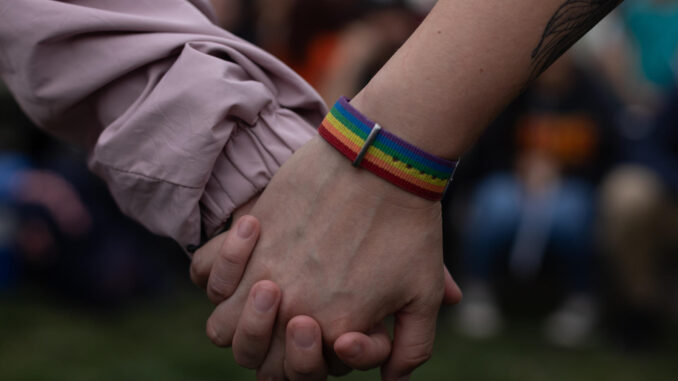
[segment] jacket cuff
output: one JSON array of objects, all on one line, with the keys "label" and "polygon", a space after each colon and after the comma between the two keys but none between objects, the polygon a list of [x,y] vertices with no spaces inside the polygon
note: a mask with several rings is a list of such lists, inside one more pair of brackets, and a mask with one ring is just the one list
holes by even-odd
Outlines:
[{"label": "jacket cuff", "polygon": [[261,112],[258,119],[250,126],[241,121],[238,124],[216,162],[200,202],[203,238],[208,239],[219,233],[223,228],[234,211],[264,189],[282,165],[293,153],[317,134],[316,127],[291,110],[271,105]]}]

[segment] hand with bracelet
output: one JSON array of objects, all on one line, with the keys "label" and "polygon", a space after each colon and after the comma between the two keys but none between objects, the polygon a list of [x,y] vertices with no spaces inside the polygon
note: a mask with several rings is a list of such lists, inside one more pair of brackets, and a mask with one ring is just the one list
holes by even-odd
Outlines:
[{"label": "hand with bracelet", "polygon": [[[396,336],[391,362],[402,365],[397,374],[408,374],[430,355],[437,311],[442,301],[444,290],[444,276],[442,258],[442,235],[439,204],[412,195],[383,181],[371,174],[351,167],[350,162],[318,137],[302,149],[285,165],[260,198],[251,212],[261,223],[261,236],[239,288],[232,297],[218,306],[208,323],[208,334],[217,345],[230,345],[240,315],[251,285],[263,280],[273,280],[281,289],[283,294],[278,320],[283,325],[295,315],[308,315],[317,320],[326,343],[331,347],[344,332],[369,332],[387,316],[397,311]],[[282,357],[285,347],[285,331],[279,327],[261,371],[278,375],[283,368]],[[400,239],[378,240],[372,238],[390,234]],[[385,289],[391,290],[391,295],[380,294]],[[411,354],[408,347],[415,347],[418,351]],[[332,232],[346,232],[332,238]],[[330,279],[337,274],[344,275],[339,279]],[[333,269],[331,274],[326,274],[325,268]],[[413,358],[400,359],[406,353]],[[346,229],[353,226],[361,230]],[[406,302],[400,300],[404,293]]]},{"label": "hand with bracelet", "polygon": [[[288,309],[289,317],[306,314],[317,317],[316,311],[294,308],[299,305],[285,306],[285,301],[295,294],[304,299],[308,289],[321,290],[324,274],[319,271],[301,275],[295,269],[306,267],[302,264],[313,256],[319,266],[339,268],[350,263],[363,269],[376,268],[374,256],[347,260],[348,256],[368,250],[385,255],[376,261],[392,265],[385,268],[390,274],[399,268],[405,270],[388,286],[396,296],[409,286],[403,280],[409,277],[420,283],[430,283],[425,302],[411,304],[398,319],[405,325],[397,330],[412,333],[409,343],[406,337],[391,358],[401,373],[408,373],[430,354],[435,323],[435,312],[439,308],[445,289],[443,281],[445,277],[441,252],[441,232],[439,203],[412,195],[381,180],[373,175],[351,167],[350,162],[318,137],[294,156],[306,160],[320,154],[328,159],[321,161],[314,159],[303,164],[290,160],[281,171],[302,168],[327,175],[315,179],[305,176],[306,170],[294,175],[292,182],[277,184],[274,179],[251,212],[261,220],[263,233],[258,249],[266,242],[267,233],[276,232],[264,224],[271,219],[284,227],[281,236],[272,236],[272,242],[292,242],[291,247],[266,249],[266,253],[284,253],[288,261],[267,266],[271,269],[290,268],[286,278],[271,278],[284,289],[281,313]],[[329,318],[333,316],[340,317],[350,312],[355,296],[365,293],[359,290],[377,290],[382,287],[381,274],[355,274],[355,279],[344,279],[345,284],[327,287],[347,292],[344,303],[335,303],[323,313],[333,322],[331,326],[321,326],[324,338],[331,344],[344,332],[375,330],[376,338],[369,340],[355,332],[337,341],[334,347],[344,363],[356,368],[369,368],[385,361],[389,354],[389,338],[377,324],[393,311],[386,310],[397,300],[374,300],[375,310],[354,311],[362,314],[361,319],[369,321],[369,325],[361,325],[351,329],[350,322]],[[370,247],[373,243],[367,233],[359,237],[364,247],[357,246],[355,240],[347,238],[341,243],[313,241],[312,236],[324,236],[318,231],[338,229],[331,226],[338,219],[330,217],[345,212],[339,221],[352,215],[359,218],[351,224],[362,224],[366,232],[381,235],[385,233],[379,229],[390,229],[393,221],[387,223],[391,216],[397,216],[404,211],[407,221],[400,223],[402,242],[391,241],[382,246]],[[234,352],[241,365],[257,366],[257,362],[243,361],[238,348],[238,335],[234,322],[241,324],[252,320],[244,317],[248,307],[239,319],[240,311],[228,304],[243,303],[249,294],[245,291],[218,307],[207,331],[216,343],[222,345],[234,344]],[[294,221],[298,210],[275,207],[279,202],[275,196],[291,194],[301,196],[290,205],[309,205],[301,226],[286,224],[282,221]],[[278,191],[278,187],[297,184],[307,184],[309,190],[316,186],[313,182],[318,180],[327,185],[342,177],[345,194],[335,187],[318,186],[326,195],[321,197],[302,191]],[[240,277],[237,273],[217,277],[232,280],[229,287],[215,286],[214,273],[219,272],[217,264],[212,271],[208,288],[214,301],[229,295]],[[405,262],[413,262],[423,254],[423,260],[438,270],[410,273]],[[313,201],[302,201],[302,197],[319,200],[336,199],[339,203],[330,203],[331,209],[313,211]],[[447,274],[447,301],[453,303],[459,300],[459,290]],[[352,115],[346,102],[342,100],[332,112],[338,115]],[[371,189],[355,188],[352,176],[358,175]],[[307,249],[297,249],[309,243],[316,245],[315,253],[296,256],[292,253],[307,253]],[[204,253],[212,251],[209,245],[196,254],[196,263],[204,263]],[[396,166],[409,166],[407,152],[402,151]],[[409,246],[406,234],[409,230],[422,239]],[[291,241],[287,235],[308,230],[308,239],[300,236]],[[443,180],[436,194],[425,193],[427,196],[440,197],[445,186]],[[335,252],[343,243],[345,252],[337,256],[322,254]],[[308,303],[320,303],[329,298],[318,294],[319,298]],[[374,159],[370,151],[364,159],[367,165]],[[420,346],[418,340],[426,337],[428,347]],[[227,333],[209,331],[213,329],[221,330],[230,323]],[[359,353],[351,353],[353,345],[359,345]],[[257,214],[258,207],[273,213]],[[256,267],[257,256],[249,264]],[[414,300],[421,296],[413,294],[408,298]],[[381,146],[382,141],[376,140],[374,147]],[[378,216],[369,215],[375,211],[381,211]],[[368,317],[373,314],[379,316],[376,320]],[[451,175],[453,167],[449,167],[447,177]],[[430,225],[434,228],[430,233],[426,231]],[[363,264],[359,263],[362,258],[368,260]],[[255,281],[266,279],[267,274]],[[305,284],[300,279],[306,279],[310,282]],[[303,150],[308,150],[307,155],[302,155]],[[204,269],[194,272],[204,274]],[[375,200],[379,208],[373,207]],[[203,268],[212,266],[196,265]],[[275,197],[267,199],[267,194]],[[354,272],[347,268],[346,273]],[[394,260],[401,257],[402,262]]]},{"label": "hand with bracelet", "polygon": [[[351,348],[340,338],[348,332],[368,332],[390,315],[396,317],[392,353],[383,370],[383,377],[390,380],[406,377],[431,355],[437,311],[443,296],[441,205],[422,197],[426,193],[413,191],[414,180],[399,184],[373,168],[358,169],[351,166],[348,153],[317,137],[296,153],[280,170],[250,212],[261,222],[261,237],[239,287],[232,296],[217,307],[208,322],[208,334],[217,345],[230,345],[251,287],[261,281],[272,280],[283,290],[274,335],[259,371],[259,378],[283,379],[287,323],[297,315],[308,315],[317,321],[326,346],[349,360]],[[459,157],[476,138],[483,128],[503,107],[619,2],[598,0],[581,3],[569,0],[464,2],[455,0],[441,0],[414,35],[351,103],[357,112],[380,123],[391,134],[436,156],[451,159]],[[441,191],[434,175],[427,185],[417,184],[431,191]],[[400,157],[391,155],[389,166],[399,166]],[[365,159],[374,165],[369,150]],[[421,176],[433,175],[424,171]]]}]

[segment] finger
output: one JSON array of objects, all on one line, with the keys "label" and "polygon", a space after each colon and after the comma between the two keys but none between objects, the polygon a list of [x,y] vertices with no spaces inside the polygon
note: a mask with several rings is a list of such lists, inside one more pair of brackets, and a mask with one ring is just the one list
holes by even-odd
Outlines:
[{"label": "finger", "polygon": [[245,270],[247,263],[256,244],[259,233],[259,222],[255,217],[249,216],[243,216],[237,222],[234,228],[227,232],[218,255],[215,259],[209,277],[207,285],[207,294],[209,298],[213,303],[217,304],[231,296],[237,287]]},{"label": "finger", "polygon": [[297,316],[288,323],[286,331],[284,367],[286,377],[291,381],[324,380],[327,378],[327,368],[323,355],[323,349],[321,329],[315,320],[306,316]]},{"label": "finger", "polygon": [[[190,270],[190,275],[193,282],[201,288],[205,289],[214,260],[216,258],[226,236],[226,233],[218,235],[204,245],[204,246],[191,256],[192,260]],[[238,221],[252,209],[258,199],[259,195],[255,195],[246,203],[237,208],[232,215],[233,221]]]},{"label": "finger", "polygon": [[345,364],[354,369],[365,370],[371,369],[384,364],[387,360],[391,352],[391,340],[387,329],[384,324],[380,324],[373,330],[367,334],[356,332],[347,333],[341,336],[335,341],[334,350],[337,355]]},{"label": "finger", "polygon": [[275,333],[271,341],[268,352],[264,361],[261,366],[257,371],[257,380],[267,381],[274,380],[285,380],[284,362],[285,350],[285,326],[278,322],[275,329]]},{"label": "finger", "polygon": [[243,288],[238,290],[227,300],[217,305],[207,321],[206,328],[207,335],[216,346],[223,347],[231,347],[233,339],[241,313],[247,300],[248,294],[248,290]]},{"label": "finger", "polygon": [[[217,257],[221,254],[223,249],[234,242],[237,236],[233,237],[233,228],[229,232],[223,233],[213,238],[197,251],[193,254],[190,269],[190,276],[194,284],[204,289],[207,287],[209,277],[214,264]],[[256,223],[255,237],[250,239],[256,240],[259,233],[259,224]],[[239,226],[242,218],[247,217],[256,220],[256,218],[249,216],[243,216],[237,220],[235,226]],[[249,258],[249,253],[246,254]]]},{"label": "finger", "polygon": [[437,309],[430,308],[426,309],[412,306],[396,314],[393,347],[390,359],[382,368],[382,378],[387,381],[392,380],[407,380],[412,372],[419,366],[426,362],[432,354],[435,332]]},{"label": "finger", "polygon": [[254,369],[260,366],[266,356],[274,327],[281,294],[278,286],[270,281],[260,281],[253,286],[235,332],[233,340],[233,353],[236,363],[246,368]]},{"label": "finger", "polygon": [[462,299],[463,295],[459,287],[454,280],[445,265],[443,265],[444,271],[445,287],[445,291],[443,300],[443,304],[448,305],[454,305],[459,303]]},{"label": "finger", "polygon": [[190,269],[190,277],[193,283],[202,289],[206,288],[211,270],[215,259],[218,255],[224,241],[227,233],[222,233],[209,241],[192,255]]}]

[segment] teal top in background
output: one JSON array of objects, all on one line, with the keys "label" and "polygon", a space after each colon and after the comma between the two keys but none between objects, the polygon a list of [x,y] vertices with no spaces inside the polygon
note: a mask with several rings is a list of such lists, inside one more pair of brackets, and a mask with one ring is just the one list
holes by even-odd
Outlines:
[{"label": "teal top in background", "polygon": [[675,79],[674,71],[676,66],[678,57],[676,53],[678,45],[678,0],[632,0],[624,3],[622,7],[622,14],[630,33],[635,41],[638,52],[642,74],[651,82],[662,88],[667,88],[671,86]]}]

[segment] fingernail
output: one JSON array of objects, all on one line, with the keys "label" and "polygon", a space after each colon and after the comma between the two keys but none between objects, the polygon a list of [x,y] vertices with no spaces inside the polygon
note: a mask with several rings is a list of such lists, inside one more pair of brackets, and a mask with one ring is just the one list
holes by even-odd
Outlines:
[{"label": "fingernail", "polygon": [[363,352],[362,345],[357,342],[355,342],[351,344],[351,345],[346,351],[347,356],[352,358],[360,356]]},{"label": "fingernail", "polygon": [[255,224],[250,217],[245,217],[240,220],[238,224],[237,231],[238,236],[243,239],[247,239],[251,237],[254,232],[255,228]]},{"label": "fingernail", "polygon": [[296,346],[305,349],[309,349],[314,345],[315,341],[315,331],[314,327],[303,326],[295,328],[293,335],[293,340]]},{"label": "fingernail", "polygon": [[265,313],[269,311],[274,305],[276,300],[276,296],[274,292],[268,289],[264,288],[257,289],[254,294],[253,301],[254,308],[261,313]]}]

